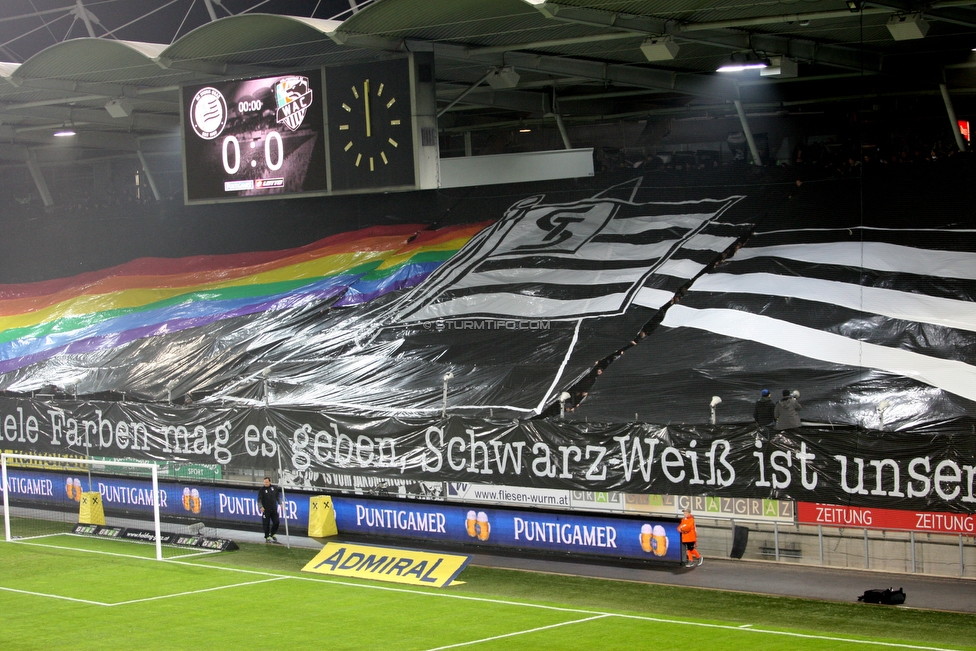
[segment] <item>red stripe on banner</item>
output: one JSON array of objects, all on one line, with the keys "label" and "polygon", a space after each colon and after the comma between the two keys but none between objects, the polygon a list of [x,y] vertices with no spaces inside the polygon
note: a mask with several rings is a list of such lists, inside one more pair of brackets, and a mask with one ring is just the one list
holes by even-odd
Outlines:
[{"label": "red stripe on banner", "polygon": [[971,514],[911,511],[866,507],[843,506],[817,503],[797,502],[797,521],[802,524],[816,524],[844,528],[892,529],[934,533],[973,534],[976,530],[976,516]]}]

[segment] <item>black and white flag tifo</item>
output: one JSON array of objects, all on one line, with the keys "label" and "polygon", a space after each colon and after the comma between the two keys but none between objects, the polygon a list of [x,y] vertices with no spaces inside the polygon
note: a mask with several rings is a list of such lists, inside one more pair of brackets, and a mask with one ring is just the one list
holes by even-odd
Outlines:
[{"label": "black and white flag tifo", "polygon": [[400,325],[433,320],[467,318],[573,320],[620,315],[634,303],[656,309],[674,298],[674,291],[700,272],[734,241],[743,228],[719,222],[723,213],[743,197],[674,202],[635,202],[640,178],[582,200],[566,203],[547,203],[542,195],[526,198],[511,206],[503,218],[474,237],[461,251],[397,303],[386,317],[386,325]]},{"label": "black and white flag tifo", "polygon": [[[969,415],[976,400],[976,267],[976,230],[853,228],[777,230],[758,232],[726,262],[696,280],[680,303],[669,308],[659,329],[631,364],[655,357],[665,398],[696,386],[695,393],[712,392],[726,399],[720,408],[730,421],[749,422],[752,404],[761,388],[770,387],[778,400],[780,387],[800,389],[803,421],[863,426],[872,429],[904,429]],[[593,392],[588,414],[598,416],[606,393],[633,381],[633,368],[610,368],[602,385]],[[694,351],[696,358],[691,366],[682,351]],[[677,419],[686,415],[672,411],[667,415]]]}]

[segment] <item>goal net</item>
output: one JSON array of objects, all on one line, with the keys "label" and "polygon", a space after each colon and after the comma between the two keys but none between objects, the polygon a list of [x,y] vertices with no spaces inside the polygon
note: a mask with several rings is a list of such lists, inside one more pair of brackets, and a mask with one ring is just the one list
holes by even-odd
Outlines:
[{"label": "goal net", "polygon": [[[160,517],[158,470],[155,464],[149,463],[63,458],[23,454],[3,453],[0,457],[5,541],[76,532],[154,543],[158,561],[163,559]],[[110,484],[117,490],[119,477],[139,479],[132,483],[126,500],[103,499],[104,488]]]}]

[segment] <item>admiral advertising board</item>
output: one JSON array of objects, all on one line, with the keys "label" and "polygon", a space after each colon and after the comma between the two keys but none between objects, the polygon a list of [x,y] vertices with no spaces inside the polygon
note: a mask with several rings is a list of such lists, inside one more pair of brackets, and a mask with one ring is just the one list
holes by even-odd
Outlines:
[{"label": "admiral advertising board", "polygon": [[549,553],[575,554],[656,562],[680,563],[682,559],[678,518],[580,515],[572,512],[563,512],[481,507],[341,497],[332,497],[338,531],[344,534],[361,534],[458,544],[496,550],[515,549]]},{"label": "admiral advertising board", "polygon": [[296,73],[183,87],[182,91],[185,197],[187,203],[310,192],[324,192],[327,188],[322,82],[321,69]]}]

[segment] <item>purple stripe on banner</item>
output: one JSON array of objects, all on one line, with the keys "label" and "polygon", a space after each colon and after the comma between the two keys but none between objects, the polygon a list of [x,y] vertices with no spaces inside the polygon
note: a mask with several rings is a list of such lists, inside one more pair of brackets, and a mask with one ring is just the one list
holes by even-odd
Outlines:
[{"label": "purple stripe on banner", "polygon": [[337,290],[332,291],[312,292],[298,297],[290,295],[285,298],[248,305],[233,310],[205,316],[171,320],[164,323],[149,325],[120,332],[83,339],[35,353],[0,362],[0,373],[4,373],[51,358],[59,354],[79,354],[116,347],[147,337],[171,334],[192,328],[204,326],[223,320],[271,310],[287,309],[337,295]]}]

